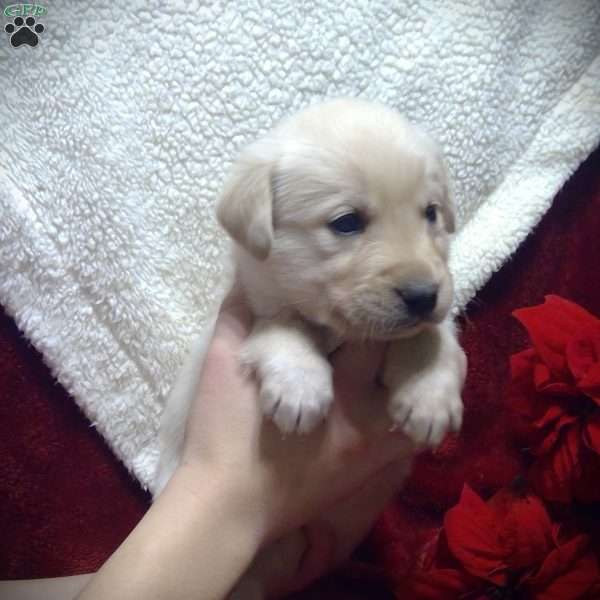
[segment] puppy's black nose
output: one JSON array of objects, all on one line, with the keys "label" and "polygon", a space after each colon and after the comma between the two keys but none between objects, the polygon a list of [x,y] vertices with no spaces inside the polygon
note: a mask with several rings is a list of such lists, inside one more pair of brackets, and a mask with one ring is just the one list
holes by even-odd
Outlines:
[{"label": "puppy's black nose", "polygon": [[412,283],[400,288],[395,288],[395,292],[403,301],[408,313],[412,316],[423,318],[428,316],[434,309],[437,302],[438,286],[430,283]]}]

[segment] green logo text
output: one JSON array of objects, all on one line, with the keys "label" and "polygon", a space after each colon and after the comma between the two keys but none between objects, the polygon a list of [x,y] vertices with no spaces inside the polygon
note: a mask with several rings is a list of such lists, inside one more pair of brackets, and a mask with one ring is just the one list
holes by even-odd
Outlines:
[{"label": "green logo text", "polygon": [[47,12],[47,8],[44,6],[36,4],[14,4],[7,6],[4,10],[4,14],[6,17],[29,16],[44,16]]}]

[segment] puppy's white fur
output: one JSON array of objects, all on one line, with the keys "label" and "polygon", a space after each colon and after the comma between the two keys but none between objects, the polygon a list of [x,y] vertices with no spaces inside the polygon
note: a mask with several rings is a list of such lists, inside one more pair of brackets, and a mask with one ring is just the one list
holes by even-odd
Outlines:
[{"label": "puppy's white fur", "polygon": [[[285,121],[245,151],[235,165],[219,203],[218,218],[234,241],[235,283],[241,286],[255,317],[255,326],[240,358],[258,377],[262,409],[285,432],[309,432],[325,417],[333,398],[332,376],[327,354],[345,340],[377,339],[391,341],[382,376],[390,393],[388,411],[396,426],[418,444],[438,444],[448,430],[459,430],[462,419],[461,391],[467,364],[447,315],[452,301],[452,281],[447,266],[449,233],[454,230],[454,211],[443,157],[431,139],[392,110],[359,100],[335,100],[311,107]],[[195,390],[203,354],[212,332],[211,326],[201,335],[168,400],[160,431],[161,454],[154,490],[159,494],[178,464],[187,412]],[[423,318],[415,318],[402,291],[414,285],[436,288],[435,304]],[[331,221],[348,212],[358,214],[365,227],[354,235],[338,235],[332,230]]]}]

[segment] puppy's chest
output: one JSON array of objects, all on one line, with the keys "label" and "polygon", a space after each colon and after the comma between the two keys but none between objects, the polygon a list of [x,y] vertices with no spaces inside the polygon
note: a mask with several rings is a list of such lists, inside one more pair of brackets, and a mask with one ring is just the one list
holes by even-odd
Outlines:
[{"label": "puppy's chest", "polygon": [[339,348],[343,344],[345,340],[343,337],[331,330],[323,327],[322,338],[322,349],[325,354],[329,355]]}]

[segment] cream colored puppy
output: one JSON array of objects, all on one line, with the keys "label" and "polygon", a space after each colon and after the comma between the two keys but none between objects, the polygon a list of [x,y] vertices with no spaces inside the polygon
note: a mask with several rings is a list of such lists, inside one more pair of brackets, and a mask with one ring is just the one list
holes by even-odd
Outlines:
[{"label": "cream colored puppy", "polygon": [[[241,286],[256,319],[241,359],[259,379],[261,409],[285,432],[310,432],[325,418],[333,398],[332,375],[327,353],[344,341],[373,339],[390,341],[381,381],[389,388],[388,413],[395,424],[419,445],[439,443],[448,430],[459,430],[462,419],[461,391],[467,364],[448,315],[454,293],[448,267],[448,234],[454,230],[454,216],[443,157],[433,141],[394,111],[364,101],[344,99],[313,106],[288,119],[242,153],[229,178],[218,207],[218,219],[234,241],[235,283]],[[156,494],[163,488],[179,461],[186,416],[194,394],[209,330],[197,343],[168,400],[160,430],[161,456],[155,483]]]},{"label": "cream colored puppy", "polygon": [[[448,430],[459,430],[462,418],[461,390],[467,364],[448,315],[453,295],[452,280],[447,266],[448,234],[454,231],[454,215],[443,157],[434,142],[393,110],[360,100],[340,99],[313,106],[286,120],[243,153],[233,168],[218,207],[218,218],[234,241],[235,281],[241,285],[257,321],[241,358],[259,378],[262,409],[285,432],[309,432],[325,417],[333,398],[331,367],[326,354],[345,340],[378,339],[392,341],[381,378],[390,391],[388,411],[395,424],[417,443],[437,445]],[[160,429],[161,455],[155,487],[160,491],[177,465],[188,407],[193,398],[205,346],[212,333],[210,326],[197,342],[167,402]]]}]

